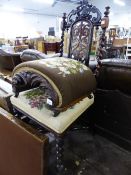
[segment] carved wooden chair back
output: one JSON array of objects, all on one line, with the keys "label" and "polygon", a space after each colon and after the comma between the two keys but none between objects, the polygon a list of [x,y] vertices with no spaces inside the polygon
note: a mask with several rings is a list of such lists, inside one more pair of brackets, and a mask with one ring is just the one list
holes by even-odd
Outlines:
[{"label": "carved wooden chair back", "polygon": [[[80,4],[76,9],[71,11],[68,16],[66,16],[65,12],[63,16],[62,27],[62,32],[60,50],[60,56],[63,56],[63,51],[64,33],[65,31],[70,32],[69,50],[68,57],[71,58],[75,59],[84,63],[88,66],[89,62],[89,58],[91,49],[93,34],[94,27],[99,28],[97,27],[101,26],[102,18],[101,11],[100,13],[99,9],[94,6],[90,4],[89,4],[88,0],[84,0],[80,2]],[[109,11],[109,7],[106,7],[105,17],[108,17]],[[105,29],[105,24],[104,27]]]},{"label": "carved wooden chair back", "polygon": [[91,22],[89,21],[80,20],[74,23],[73,24],[71,28],[70,35],[70,41],[68,57],[78,60],[85,63],[86,60],[88,59],[90,50],[91,48],[91,44],[93,32],[93,26]]}]

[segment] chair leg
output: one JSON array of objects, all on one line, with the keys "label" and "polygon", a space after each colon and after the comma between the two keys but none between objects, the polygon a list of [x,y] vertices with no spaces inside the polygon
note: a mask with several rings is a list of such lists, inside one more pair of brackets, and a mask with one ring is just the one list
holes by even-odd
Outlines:
[{"label": "chair leg", "polygon": [[61,137],[57,136],[55,137],[56,141],[56,161],[57,175],[62,175],[64,171],[65,167],[64,169],[63,158],[64,147],[63,149],[64,143],[64,139]]}]

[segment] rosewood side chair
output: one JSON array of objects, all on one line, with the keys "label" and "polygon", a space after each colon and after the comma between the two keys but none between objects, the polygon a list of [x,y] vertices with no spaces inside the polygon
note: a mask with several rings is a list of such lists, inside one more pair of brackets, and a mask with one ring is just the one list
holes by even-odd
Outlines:
[{"label": "rosewood side chair", "polygon": [[64,56],[63,55],[64,37],[65,32],[69,33],[70,37],[69,41],[68,58],[71,58],[79,61],[83,63],[88,66],[89,66],[90,56],[92,43],[93,37],[93,32],[96,27],[96,32],[101,26],[102,31],[99,40],[99,45],[96,57],[99,65],[100,61],[100,60],[104,59],[103,56],[103,51],[106,50],[106,38],[105,34],[107,27],[108,29],[109,22],[109,18],[108,16],[110,7],[105,7],[104,17],[102,18],[101,12],[100,12],[98,8],[97,8],[91,4],[89,4],[87,0],[84,0],[80,2],[80,6],[77,7],[76,10],[72,10],[67,16],[65,12],[63,15],[63,18],[61,26],[62,31],[60,49],[60,57]]},{"label": "rosewood side chair", "polygon": [[[41,126],[50,132],[53,133],[56,139],[56,159],[57,175],[62,175],[64,172],[64,167],[62,157],[63,159],[63,136],[68,129],[81,115],[84,112],[88,109],[88,107],[92,105],[94,100],[94,96],[92,94],[94,90],[94,86],[92,89],[92,93],[86,98],[79,103],[76,103],[73,107],[61,112],[55,109],[54,112],[57,116],[48,116],[45,111],[40,119],[40,115],[37,117],[32,115],[30,112],[34,111],[34,114],[38,115],[37,114],[36,110],[27,108],[28,104],[27,103],[27,98],[22,104],[22,99],[24,98],[23,93],[27,90],[38,87],[42,86],[43,80],[42,73],[38,70],[33,72],[34,68],[30,68],[37,62],[29,62],[23,63],[14,70],[13,75],[12,83],[13,89],[15,96],[11,97],[11,101],[17,114],[20,113],[34,121]],[[68,16],[64,13],[62,25],[62,32],[60,48],[60,57],[64,56],[63,55],[64,32],[66,31],[70,32],[70,40],[68,58],[57,58],[52,59],[48,58],[43,60],[44,62],[48,61],[48,63],[52,61],[53,62],[57,61],[57,59],[61,61],[63,59],[67,62],[73,61],[84,68],[89,70],[89,82],[95,86],[95,78],[91,70],[88,68],[90,56],[91,45],[93,34],[94,27],[102,26],[102,34],[100,38],[100,46],[99,53],[97,57],[98,60],[102,58],[102,50],[106,46],[104,45],[105,39],[105,30],[106,32],[109,11],[109,7],[106,7],[105,16],[102,20],[100,11],[93,5],[89,4],[87,0],[82,0],[80,4],[76,9],[71,11]],[[81,90],[81,85],[77,85],[77,89]],[[42,72],[42,65],[39,64]],[[34,69],[37,69],[38,63],[37,65]],[[26,68],[29,66],[28,71]],[[84,86],[86,86],[85,83],[84,81]],[[22,66],[24,68],[22,71]],[[82,78],[84,76],[79,76]],[[73,84],[71,85],[75,88]],[[42,63],[41,60],[39,63]]]}]

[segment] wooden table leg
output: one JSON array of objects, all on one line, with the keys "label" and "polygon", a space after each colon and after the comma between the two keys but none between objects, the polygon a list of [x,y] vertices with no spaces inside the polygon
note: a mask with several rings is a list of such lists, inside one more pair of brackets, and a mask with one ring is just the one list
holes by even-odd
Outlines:
[{"label": "wooden table leg", "polygon": [[63,159],[64,147],[63,149],[64,145],[64,138],[59,136],[55,136],[56,140],[56,161],[57,175],[62,175],[63,173],[65,168],[64,167]]}]

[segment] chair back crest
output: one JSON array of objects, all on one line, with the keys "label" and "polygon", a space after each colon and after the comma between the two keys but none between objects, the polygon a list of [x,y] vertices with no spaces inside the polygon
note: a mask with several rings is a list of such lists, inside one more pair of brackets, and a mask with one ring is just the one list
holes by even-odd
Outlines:
[{"label": "chair back crest", "polygon": [[63,16],[62,27],[61,25],[62,31],[61,41],[60,50],[60,56],[63,56],[63,52],[64,32],[66,31],[70,32],[69,47],[68,51],[69,49],[68,57],[80,61],[88,66],[89,62],[89,57],[91,49],[93,34],[94,27],[97,27],[101,26],[102,19],[102,15],[98,8],[97,8],[91,4],[89,4],[88,0],[82,0],[76,9],[73,10],[66,16],[65,12]]}]

